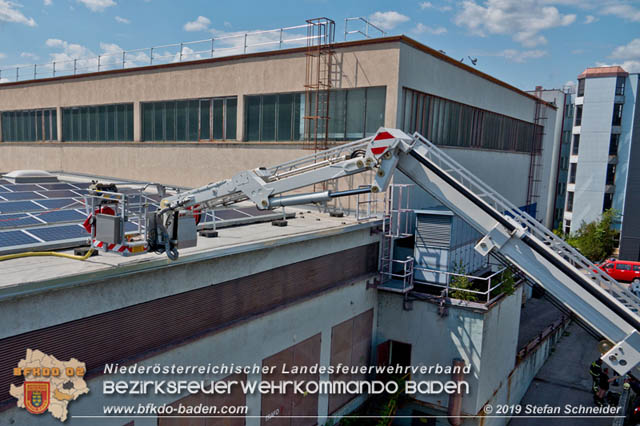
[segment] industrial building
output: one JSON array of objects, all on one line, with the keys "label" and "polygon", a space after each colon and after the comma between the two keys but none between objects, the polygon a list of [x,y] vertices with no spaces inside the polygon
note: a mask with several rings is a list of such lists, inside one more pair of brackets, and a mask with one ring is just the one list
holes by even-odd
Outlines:
[{"label": "industrial building", "polygon": [[[567,324],[565,318],[529,333],[520,318],[527,280],[493,256],[481,256],[473,249],[482,235],[459,215],[422,190],[411,186],[412,178],[396,174],[385,216],[395,218],[398,228],[390,231],[382,218],[347,210],[344,217],[328,216],[314,207],[286,209],[295,215],[286,227],[244,220],[245,226],[223,228],[218,238],[197,237],[197,247],[182,249],[179,260],[173,262],[152,253],[127,258],[108,253],[80,262],[56,258],[30,258],[6,260],[0,280],[0,319],[5,324],[0,340],[0,400],[0,424],[29,424],[33,417],[17,407],[8,385],[20,383],[10,372],[32,347],[63,360],[74,358],[86,363],[89,394],[74,402],[68,425],[83,424],[106,405],[136,405],[150,397],[102,394],[104,380],[130,380],[129,375],[105,371],[104,364],[136,365],[209,364],[264,365],[451,365],[459,361],[471,366],[470,393],[455,401],[459,408],[455,415],[478,417],[463,424],[506,425],[506,419],[482,417],[486,404],[518,403]],[[302,47],[0,84],[0,170],[38,169],[52,171],[62,183],[70,184],[77,203],[88,180],[101,177],[126,189],[158,182],[173,188],[194,187],[232,177],[241,171],[283,163],[320,149],[374,135],[381,126],[421,133],[507,200],[538,219],[527,226],[537,232],[553,223],[567,97],[561,91],[550,97],[525,92],[402,35],[319,46],[332,65],[312,82],[305,71],[315,51]],[[248,413],[231,419],[177,419],[160,416],[101,419],[104,424],[324,424],[360,408],[369,395],[265,395],[237,393],[225,396],[175,394],[152,396],[158,404],[194,403],[247,405]],[[403,409],[414,415],[445,415],[455,403],[445,395],[416,394]],[[39,199],[56,198],[42,182],[24,192],[16,182],[0,181],[0,215],[17,193],[36,192],[36,211],[49,211]],[[280,379],[281,375],[250,373],[207,375],[214,380]],[[448,291],[457,276],[473,281],[475,290]],[[345,377],[320,373],[310,379],[337,380]],[[58,420],[50,416],[38,418],[39,424],[57,424]],[[151,380],[169,380],[177,376],[153,374]],[[385,285],[384,274],[402,278]],[[319,124],[316,135],[309,136],[310,124]],[[417,373],[414,380],[431,378]]]},{"label": "industrial building", "polygon": [[576,232],[583,222],[590,222],[598,219],[603,211],[613,208],[621,214],[618,225],[621,230],[619,258],[627,260],[640,260],[640,222],[636,213],[638,206],[639,183],[636,168],[631,167],[637,155],[638,123],[638,74],[630,74],[618,66],[610,67],[588,68],[578,76],[578,81],[576,98],[566,203],[564,217],[564,232]]}]

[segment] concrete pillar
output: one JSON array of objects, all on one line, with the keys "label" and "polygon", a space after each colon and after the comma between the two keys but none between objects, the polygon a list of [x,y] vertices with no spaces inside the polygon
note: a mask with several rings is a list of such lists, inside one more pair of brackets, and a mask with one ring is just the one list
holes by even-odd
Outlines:
[{"label": "concrete pillar", "polygon": [[[328,366],[330,365],[331,357],[331,327],[328,327],[322,331],[319,365]],[[329,405],[329,394],[318,394],[318,424],[323,424],[327,421]],[[327,373],[319,375],[319,381],[329,381],[331,376]]]},{"label": "concrete pillar", "polygon": [[62,108],[58,106],[57,108],[56,106],[56,121],[57,135],[57,139],[58,143],[63,141],[63,129],[62,112]]},{"label": "concrete pillar", "polygon": [[134,142],[138,142],[142,141],[142,118],[141,103],[138,101],[134,101],[133,108],[133,138]]},{"label": "concrete pillar", "polygon": [[237,117],[236,132],[237,138],[236,136],[237,141],[244,141],[244,119],[245,121],[244,112],[245,111],[244,104],[244,94],[238,94],[237,99]]}]

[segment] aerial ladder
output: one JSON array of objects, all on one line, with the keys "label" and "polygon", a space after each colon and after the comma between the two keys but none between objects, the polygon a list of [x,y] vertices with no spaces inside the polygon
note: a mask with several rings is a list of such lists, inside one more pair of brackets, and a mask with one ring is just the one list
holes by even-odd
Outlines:
[{"label": "aerial ladder", "polygon": [[[93,245],[105,250],[116,246],[118,254],[129,255],[149,252],[166,253],[170,259],[177,260],[179,249],[194,246],[197,240],[194,214],[206,210],[213,210],[248,200],[262,210],[294,205],[325,202],[340,197],[369,192],[376,193],[386,190],[396,169],[484,235],[474,248],[485,256],[491,253],[516,266],[531,280],[544,288],[589,326],[615,344],[602,358],[619,374],[626,374],[640,363],[640,300],[623,285],[614,280],[532,217],[519,209],[419,134],[409,135],[397,129],[380,128],[374,136],[342,145],[273,167],[244,171],[228,179],[163,198],[159,209],[147,214],[143,235],[119,239],[117,245],[110,241],[100,241],[100,237],[115,235],[113,228],[114,219],[97,213],[92,229]],[[375,172],[371,185],[350,190],[286,194],[316,184],[368,171]]]}]

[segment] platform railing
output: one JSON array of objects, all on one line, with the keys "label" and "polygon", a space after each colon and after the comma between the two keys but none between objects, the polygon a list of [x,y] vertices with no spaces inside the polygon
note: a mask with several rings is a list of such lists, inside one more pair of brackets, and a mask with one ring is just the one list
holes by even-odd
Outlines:
[{"label": "platform railing", "polygon": [[38,64],[28,64],[0,69],[0,83],[22,81],[98,72],[117,69],[122,69],[204,59],[251,53],[261,51],[306,46],[308,40],[314,37],[309,37],[306,30],[309,24],[258,31],[233,33],[205,39],[127,50],[115,49],[96,56],[55,61]]}]

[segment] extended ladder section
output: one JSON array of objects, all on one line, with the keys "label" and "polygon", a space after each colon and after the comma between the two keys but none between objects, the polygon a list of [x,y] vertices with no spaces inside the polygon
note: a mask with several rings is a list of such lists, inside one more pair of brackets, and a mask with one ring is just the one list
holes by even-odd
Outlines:
[{"label": "extended ladder section", "polygon": [[423,137],[416,132],[412,149],[399,152],[398,169],[485,236],[476,246],[476,250],[486,255],[494,249],[523,271],[529,278],[549,291],[576,315],[605,337],[615,343],[614,347],[602,358],[620,374],[625,374],[640,362],[640,316],[640,300],[625,287],[602,272],[599,268],[529,215],[516,207]]}]

